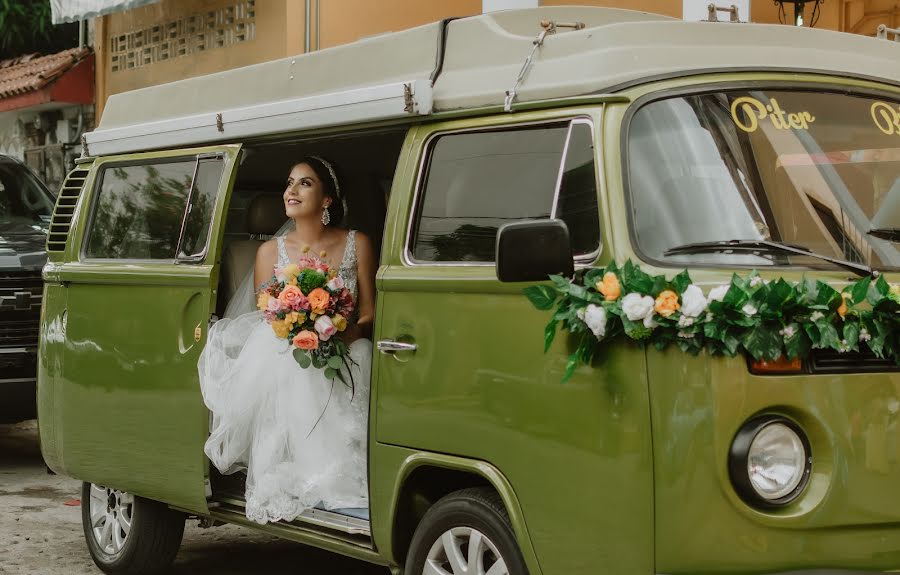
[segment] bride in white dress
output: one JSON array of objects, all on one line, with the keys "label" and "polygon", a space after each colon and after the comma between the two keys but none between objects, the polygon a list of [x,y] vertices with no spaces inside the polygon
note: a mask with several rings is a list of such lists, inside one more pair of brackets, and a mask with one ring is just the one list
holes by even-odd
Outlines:
[{"label": "bride in white dress", "polygon": [[357,302],[354,317],[341,335],[349,346],[353,387],[348,387],[338,379],[328,380],[321,369],[300,367],[293,357],[288,341],[277,337],[260,311],[252,311],[256,299],[250,289],[239,290],[223,319],[213,325],[198,365],[203,398],[212,415],[210,434],[204,449],[211,462],[224,474],[246,469],[246,517],[257,522],[291,521],[311,507],[334,509],[368,507],[367,474],[367,421],[372,348],[371,337],[375,294],[374,290],[375,262],[371,243],[363,233],[338,229],[344,210],[340,187],[332,164],[313,155],[293,166],[283,195],[286,216],[294,223],[283,234],[259,246],[254,267],[252,292],[272,277],[274,269],[298,260],[306,253],[319,256],[338,271]]}]

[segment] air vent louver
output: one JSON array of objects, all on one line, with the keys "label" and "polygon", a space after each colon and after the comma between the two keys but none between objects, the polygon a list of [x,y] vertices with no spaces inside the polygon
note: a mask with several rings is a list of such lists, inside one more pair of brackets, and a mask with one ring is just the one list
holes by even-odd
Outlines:
[{"label": "air vent louver", "polygon": [[71,226],[78,200],[84,186],[86,178],[89,172],[89,167],[78,166],[69,173],[60,191],[51,219],[47,242],[47,252],[52,253],[62,253],[65,249],[66,243]]}]

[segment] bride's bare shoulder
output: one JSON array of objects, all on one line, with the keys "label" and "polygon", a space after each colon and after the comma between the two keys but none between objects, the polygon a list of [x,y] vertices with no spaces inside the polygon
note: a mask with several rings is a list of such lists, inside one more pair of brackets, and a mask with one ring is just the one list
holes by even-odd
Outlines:
[{"label": "bride's bare shoulder", "polygon": [[277,260],[277,242],[275,238],[273,238],[261,244],[257,250],[256,259],[258,263],[261,261],[265,262]]}]

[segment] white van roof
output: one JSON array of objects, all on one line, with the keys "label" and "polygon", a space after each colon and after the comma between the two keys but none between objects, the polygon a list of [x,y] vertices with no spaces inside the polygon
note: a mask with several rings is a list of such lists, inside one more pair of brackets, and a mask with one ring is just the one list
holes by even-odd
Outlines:
[{"label": "white van roof", "polygon": [[544,21],[585,24],[581,30],[563,28],[545,37],[517,91],[515,103],[614,92],[628,86],[667,77],[742,70],[783,70],[828,73],[900,84],[900,44],[852,34],[780,25],[688,22],[658,15],[619,9],[563,6],[498,12],[417,27],[307,54],[113,95],[108,100],[98,129],[85,137],[91,156],[226,141],[284,132],[430,114],[434,112],[503,105],[507,91],[512,90]]}]

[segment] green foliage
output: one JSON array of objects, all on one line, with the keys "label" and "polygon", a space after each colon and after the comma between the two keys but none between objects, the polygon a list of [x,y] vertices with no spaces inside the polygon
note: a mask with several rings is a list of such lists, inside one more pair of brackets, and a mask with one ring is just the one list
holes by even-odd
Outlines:
[{"label": "green foliage", "polygon": [[[860,279],[839,292],[827,283],[807,279],[795,284],[782,279],[764,281],[755,270],[745,277],[734,274],[729,282],[705,294],[692,281],[686,270],[669,280],[664,276],[650,276],[629,260],[620,269],[614,263],[605,268],[584,270],[577,273],[574,280],[552,275],[550,283],[527,287],[524,292],[536,309],[554,312],[544,330],[545,353],[550,348],[560,328],[572,335],[575,350],[567,357],[562,382],[571,378],[579,364],[590,364],[599,344],[623,335],[627,338],[662,349],[675,345],[686,353],[734,356],[742,352],[757,360],[775,360],[782,356],[805,359],[813,349],[831,349],[841,353],[864,350],[900,363],[900,339],[894,327],[900,324],[900,286],[891,286],[881,277]],[[621,286],[621,296],[609,302],[597,291],[597,284],[609,273],[614,273]],[[667,315],[657,298],[668,289],[678,295],[679,309]],[[595,324],[604,318],[599,337],[595,336],[596,325],[588,327],[591,316]]]},{"label": "green foliage", "polygon": [[305,269],[298,275],[298,285],[302,292],[307,295],[315,289],[325,286],[327,282],[327,279],[325,275],[312,269]]},{"label": "green foliage", "polygon": [[52,25],[50,3],[45,0],[0,0],[0,60],[36,52],[46,54],[57,52],[78,46],[78,23]]}]

